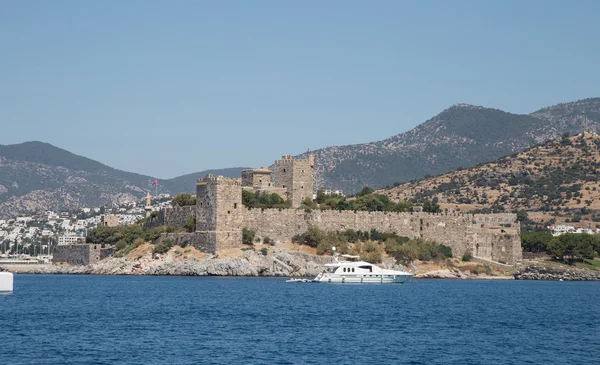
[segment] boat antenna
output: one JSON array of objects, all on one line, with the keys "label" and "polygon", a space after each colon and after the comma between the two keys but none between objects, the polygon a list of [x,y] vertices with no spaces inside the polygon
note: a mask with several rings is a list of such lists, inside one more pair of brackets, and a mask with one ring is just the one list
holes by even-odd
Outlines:
[{"label": "boat antenna", "polygon": [[338,256],[336,251],[336,247],[334,246],[333,245],[332,250],[334,263],[338,263]]}]

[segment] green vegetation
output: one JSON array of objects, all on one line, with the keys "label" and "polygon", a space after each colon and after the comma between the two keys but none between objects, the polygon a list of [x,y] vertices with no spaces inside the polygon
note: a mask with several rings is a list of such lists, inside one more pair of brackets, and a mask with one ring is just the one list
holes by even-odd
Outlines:
[{"label": "green vegetation", "polygon": [[171,240],[167,239],[166,239],[165,240],[157,244],[153,247],[152,253],[155,254],[162,254],[168,252],[172,247],[173,246]]},{"label": "green vegetation", "polygon": [[471,261],[473,257],[471,253],[470,252],[466,252],[462,257],[462,261],[467,262]]},{"label": "green vegetation", "polygon": [[[410,212],[414,204],[419,204],[418,201],[412,202],[404,201],[396,203],[390,200],[387,195],[379,194],[374,193],[373,189],[369,187],[364,187],[356,196],[351,199],[335,194],[329,195],[325,195],[323,190],[318,190],[315,202],[303,202],[303,207],[313,209],[317,207],[313,203],[317,203],[321,209],[360,211],[375,211],[398,212]],[[434,213],[442,211],[437,203],[437,199],[433,201],[424,198],[420,203],[423,207],[423,211]]]},{"label": "green vegetation", "polygon": [[184,227],[187,231],[188,232],[194,232],[196,228],[196,221],[194,216],[189,216],[185,223]]},{"label": "green vegetation", "polygon": [[571,264],[577,261],[582,262],[586,259],[593,259],[600,251],[600,237],[593,235],[582,233],[578,234],[568,233],[553,238],[547,245],[547,252],[558,260],[564,261]]},{"label": "green vegetation", "polygon": [[138,247],[144,242],[151,242],[156,240],[163,233],[170,233],[178,231],[176,227],[164,226],[152,228],[147,228],[141,225],[125,225],[114,227],[99,226],[90,231],[86,237],[86,242],[95,244],[106,245],[113,245],[117,248],[116,257],[123,256],[130,252],[133,248]]},{"label": "green vegetation", "polygon": [[555,237],[546,232],[521,232],[521,243],[524,252],[545,252],[554,257],[556,261],[561,261],[570,264],[583,264],[600,255],[600,236],[583,233],[568,233]]},{"label": "green vegetation", "polygon": [[254,230],[244,227],[242,230],[242,243],[248,245],[253,245],[256,232]]},{"label": "green vegetation", "polygon": [[539,253],[547,251],[547,247],[550,242],[553,238],[551,234],[547,232],[521,232],[521,244],[523,252],[528,252]]},{"label": "green vegetation", "polygon": [[285,201],[282,197],[275,193],[269,194],[265,192],[253,192],[244,189],[242,192],[242,204],[249,208],[260,208],[264,209],[273,208],[281,208],[283,209],[291,207],[290,201]]},{"label": "green vegetation", "polygon": [[331,254],[334,246],[340,254],[359,255],[362,260],[374,263],[381,263],[383,251],[397,260],[405,264],[418,259],[425,261],[442,259],[453,257],[450,247],[423,240],[399,236],[395,233],[381,232],[374,229],[368,232],[349,230],[341,232],[326,232],[315,227],[311,227],[302,234],[293,237],[291,241],[316,248],[318,254]]},{"label": "green vegetation", "polygon": [[180,193],[173,198],[170,204],[174,207],[192,206],[196,204],[196,196],[188,193]]}]

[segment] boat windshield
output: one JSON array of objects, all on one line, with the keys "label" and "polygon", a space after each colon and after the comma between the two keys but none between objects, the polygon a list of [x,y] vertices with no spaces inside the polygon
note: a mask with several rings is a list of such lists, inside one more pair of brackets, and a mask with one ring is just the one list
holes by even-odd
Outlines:
[{"label": "boat windshield", "polygon": [[364,269],[366,269],[370,271],[368,272],[372,272],[372,266],[368,265],[363,265],[365,266],[359,266],[359,268]]},{"label": "boat windshield", "polygon": [[339,267],[327,267],[325,271],[329,273],[334,273],[337,269]]}]

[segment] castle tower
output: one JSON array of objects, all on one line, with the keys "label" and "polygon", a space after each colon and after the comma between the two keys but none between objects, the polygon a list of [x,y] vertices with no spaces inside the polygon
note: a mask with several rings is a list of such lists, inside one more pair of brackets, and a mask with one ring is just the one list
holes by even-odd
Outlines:
[{"label": "castle tower", "polygon": [[271,175],[272,173],[267,166],[264,166],[259,169],[250,169],[242,171],[242,187],[252,187],[257,189],[261,189],[270,188],[272,184],[271,181]]},{"label": "castle tower", "polygon": [[242,241],[242,224],[243,220],[241,186],[241,181],[238,179],[227,178],[220,176],[215,177],[210,174],[205,177],[197,180],[196,187],[196,232],[201,235],[205,236],[203,240],[208,246],[208,251],[214,252],[225,248],[241,246]]},{"label": "castle tower", "polygon": [[282,188],[286,190],[286,199],[290,200],[292,207],[298,209],[303,199],[308,198],[312,199],[313,193],[314,175],[314,156],[310,153],[306,159],[295,159],[290,155],[284,155],[281,160],[275,161],[274,178],[274,186],[278,188]]}]

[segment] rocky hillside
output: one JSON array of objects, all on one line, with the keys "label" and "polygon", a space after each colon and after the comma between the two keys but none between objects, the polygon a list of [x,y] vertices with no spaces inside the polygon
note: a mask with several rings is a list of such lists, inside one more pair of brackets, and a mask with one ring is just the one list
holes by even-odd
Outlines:
[{"label": "rocky hillside", "polygon": [[[347,193],[355,193],[364,186],[383,187],[429,175],[434,175],[485,162],[526,149],[549,139],[561,138],[562,134],[579,132],[585,123],[588,131],[600,126],[600,97],[548,107],[527,115],[510,114],[499,110],[463,104],[454,105],[433,118],[409,131],[381,141],[356,145],[330,147],[313,152],[316,158],[316,187],[342,189]],[[153,177],[118,170],[42,142],[27,142],[15,145],[0,146],[0,219],[52,209],[107,205],[140,199],[150,187]],[[195,179],[209,173],[239,178],[242,168],[198,172],[159,182],[159,192],[175,194],[184,191],[193,191]]]},{"label": "rocky hillside", "polygon": [[454,170],[460,167],[469,167],[478,163],[490,161],[503,156],[522,151],[549,139],[559,138],[565,133],[573,134],[580,133],[584,119],[587,120],[587,129],[592,130],[600,125],[600,97],[548,107],[527,115],[510,114],[499,110],[464,104],[457,104],[445,110],[440,114],[409,131],[378,142],[327,148],[315,151],[318,186],[324,188],[338,188],[350,193],[356,192],[364,186],[381,187],[390,186],[397,182],[403,182],[429,175],[435,175]]},{"label": "rocky hillside", "polygon": [[[0,219],[13,217],[20,214],[28,214],[53,209],[71,209],[79,207],[89,207],[108,206],[129,201],[137,201],[143,197],[153,181],[152,177],[123,171],[111,168],[98,162],[69,152],[46,143],[38,142],[28,142],[15,145],[0,146]],[[193,190],[195,179],[210,173],[231,176],[239,176],[241,168],[205,171],[168,180],[161,180],[159,184],[159,192],[175,194],[184,191]]]},{"label": "rocky hillside", "polygon": [[518,210],[586,214],[600,209],[600,137],[586,133],[585,137],[577,136],[549,141],[528,150],[468,169],[464,169],[437,176],[409,182],[379,192],[389,196],[393,200],[436,199],[442,207],[463,211],[481,210],[486,211]]}]

